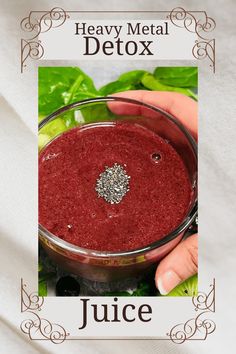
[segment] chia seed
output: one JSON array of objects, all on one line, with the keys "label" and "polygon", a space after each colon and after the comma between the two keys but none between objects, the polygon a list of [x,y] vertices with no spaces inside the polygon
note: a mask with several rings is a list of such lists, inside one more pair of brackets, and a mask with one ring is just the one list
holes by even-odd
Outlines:
[{"label": "chia seed", "polygon": [[111,167],[106,166],[105,171],[100,174],[96,182],[96,187],[95,189],[97,193],[99,198],[102,197],[107,202],[111,204],[116,204],[120,203],[129,190],[129,184],[130,176],[128,176],[125,170],[122,165],[116,163]]}]

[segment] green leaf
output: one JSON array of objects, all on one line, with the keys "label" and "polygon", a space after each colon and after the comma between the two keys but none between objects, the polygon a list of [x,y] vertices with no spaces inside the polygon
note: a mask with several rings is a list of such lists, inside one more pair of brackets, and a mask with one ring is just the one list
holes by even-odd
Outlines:
[{"label": "green leaf", "polygon": [[39,99],[38,97],[39,107],[39,115],[45,116],[53,112],[63,106],[85,98],[95,97],[99,94],[95,87],[92,79],[87,75],[78,67],[40,67],[38,72],[39,82],[38,91]]},{"label": "green leaf", "polygon": [[187,87],[196,88],[198,84],[198,68],[196,67],[157,67],[154,71],[154,77],[161,83],[169,86],[180,87]]},{"label": "green leaf", "polygon": [[40,282],[38,286],[38,295],[41,296],[47,296],[47,285],[46,281],[42,281],[44,282]]},{"label": "green leaf", "polygon": [[47,284],[48,280],[53,279],[56,275],[56,273],[54,272],[43,272],[43,268],[42,263],[39,263],[39,270],[38,287],[38,295],[41,296],[47,296]]},{"label": "green leaf", "polygon": [[109,83],[106,85],[100,88],[99,92],[101,96],[105,96],[119,92],[126,91],[130,90],[135,89],[135,88],[136,87],[131,84],[124,82],[117,80],[119,81],[116,81]]},{"label": "green leaf", "polygon": [[159,294],[159,293],[156,287],[154,279],[154,275],[152,272],[148,274],[145,279],[139,282],[137,288],[133,293],[132,296],[158,296]]},{"label": "green leaf", "polygon": [[84,119],[84,123],[90,123],[96,121],[96,122],[110,120],[115,116],[107,107],[106,103],[102,102],[100,103],[92,103],[88,105],[87,106],[86,108],[82,108],[81,111],[82,114]]},{"label": "green leaf", "polygon": [[[39,142],[42,146],[43,140],[44,139],[46,142],[46,137],[50,137],[50,140],[59,134],[67,130],[66,120],[65,122],[62,118],[58,118],[48,123],[42,128],[41,128],[39,136],[40,136],[40,140]],[[43,134],[43,137],[42,136]]]},{"label": "green leaf", "polygon": [[195,99],[196,99],[196,95],[189,89],[180,87],[177,87],[165,85],[160,82],[151,74],[145,74],[142,79],[142,83],[144,87],[150,90],[155,91],[161,91],[178,92],[186,95]]},{"label": "green leaf", "polygon": [[133,70],[135,71],[130,71],[122,74],[122,75],[119,76],[118,80],[127,84],[137,85],[138,84],[141,82],[142,78],[147,71],[141,70]]},{"label": "green leaf", "polygon": [[148,282],[140,282],[138,285],[137,289],[133,292],[132,296],[149,296],[150,290],[150,286]]},{"label": "green leaf", "polygon": [[45,134],[38,134],[38,144],[39,152],[49,141],[50,143],[51,137],[49,135]]},{"label": "green leaf", "polygon": [[104,86],[100,88],[99,93],[103,96],[105,96],[119,92],[127,91],[132,90],[136,90],[142,88],[141,85],[141,80],[145,73],[147,73],[146,71],[142,70],[134,70],[136,71],[131,71],[124,73],[120,75],[117,81],[111,82]]}]

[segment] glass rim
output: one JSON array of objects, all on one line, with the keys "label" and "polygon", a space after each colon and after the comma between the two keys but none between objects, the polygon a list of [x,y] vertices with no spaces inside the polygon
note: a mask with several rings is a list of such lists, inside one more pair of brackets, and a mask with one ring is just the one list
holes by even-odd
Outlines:
[{"label": "glass rim", "polygon": [[[101,251],[83,248],[63,240],[49,231],[38,222],[39,237],[44,238],[61,249],[75,254],[100,258],[129,257],[139,256],[147,252],[161,247],[173,240],[189,227],[197,215],[197,197],[196,195],[192,206],[183,220],[176,228],[161,239],[142,247],[127,251]],[[194,139],[187,129],[171,114],[158,107],[134,99],[112,96],[91,98],[75,102],[64,106],[50,114],[41,121],[38,126],[38,132],[48,123],[67,111],[78,107],[82,107],[90,103],[111,102],[115,101],[128,103],[138,105],[140,105],[163,115],[177,126],[187,138],[192,147],[194,153],[197,161],[197,145]]]}]

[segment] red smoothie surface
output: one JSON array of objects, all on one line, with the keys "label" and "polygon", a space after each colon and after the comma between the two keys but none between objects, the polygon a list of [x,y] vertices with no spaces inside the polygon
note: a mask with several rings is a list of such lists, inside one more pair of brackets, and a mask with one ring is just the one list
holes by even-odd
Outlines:
[{"label": "red smoothie surface", "polygon": [[[103,251],[127,251],[145,246],[162,238],[178,226],[183,220],[188,212],[191,196],[191,185],[186,168],[181,158],[172,146],[165,140],[151,131],[137,124],[125,122],[115,122],[117,123],[96,124],[75,128],[61,135],[44,148],[39,157],[39,222],[52,233],[65,241],[84,248]],[[99,197],[95,189],[97,180],[106,167],[111,167],[116,163],[122,165],[126,172],[130,176],[128,192],[118,204],[111,204]],[[161,158],[157,161],[151,157],[157,155]]]}]

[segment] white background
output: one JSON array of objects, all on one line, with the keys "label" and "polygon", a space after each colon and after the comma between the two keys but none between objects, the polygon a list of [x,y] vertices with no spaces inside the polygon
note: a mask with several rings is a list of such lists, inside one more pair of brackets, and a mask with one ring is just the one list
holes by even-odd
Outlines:
[{"label": "white background", "polygon": [[[214,33],[217,40],[217,57],[216,75],[212,74],[205,62],[200,65],[199,99],[200,103],[199,117],[200,121],[199,165],[200,171],[200,280],[200,289],[205,290],[214,275],[216,279],[216,315],[214,319],[218,329],[204,342],[188,342],[179,346],[169,342],[151,341],[97,341],[69,342],[56,346],[48,342],[31,342],[18,330],[21,321],[19,292],[21,275],[35,290],[37,285],[35,276],[37,272],[36,257],[37,222],[37,200],[35,191],[37,190],[37,96],[36,61],[22,77],[19,70],[19,42],[21,35],[19,28],[19,21],[27,15],[30,9],[49,9],[58,4],[66,9],[103,9],[116,10],[118,5],[116,1],[102,1],[90,2],[69,0],[65,1],[11,1],[5,2],[1,1],[1,29],[2,33],[1,52],[1,78],[0,83],[1,95],[0,139],[1,169],[0,192],[1,197],[0,226],[1,247],[0,254],[1,275],[0,302],[1,329],[0,333],[2,352],[25,353],[93,353],[98,354],[127,352],[132,353],[209,353],[234,352],[234,335],[235,321],[234,317],[235,283],[235,230],[233,221],[235,217],[235,166],[233,162],[235,153],[235,99],[234,95],[235,81],[235,58],[233,5],[235,1],[221,0],[216,3],[209,1],[179,1],[178,4],[190,10],[203,9],[217,21],[217,28]],[[114,78],[121,72],[136,67],[153,67],[157,65],[172,65],[171,61],[153,63],[117,62],[109,72],[109,77],[103,72],[95,76],[96,69],[86,63],[74,62],[95,79],[97,85],[101,85],[105,82]],[[128,8],[158,10],[176,7],[176,1],[147,1],[137,1]],[[119,0],[119,8],[128,9],[127,1]],[[181,62],[173,62],[177,66]],[[62,62],[68,65],[72,63]]]}]

